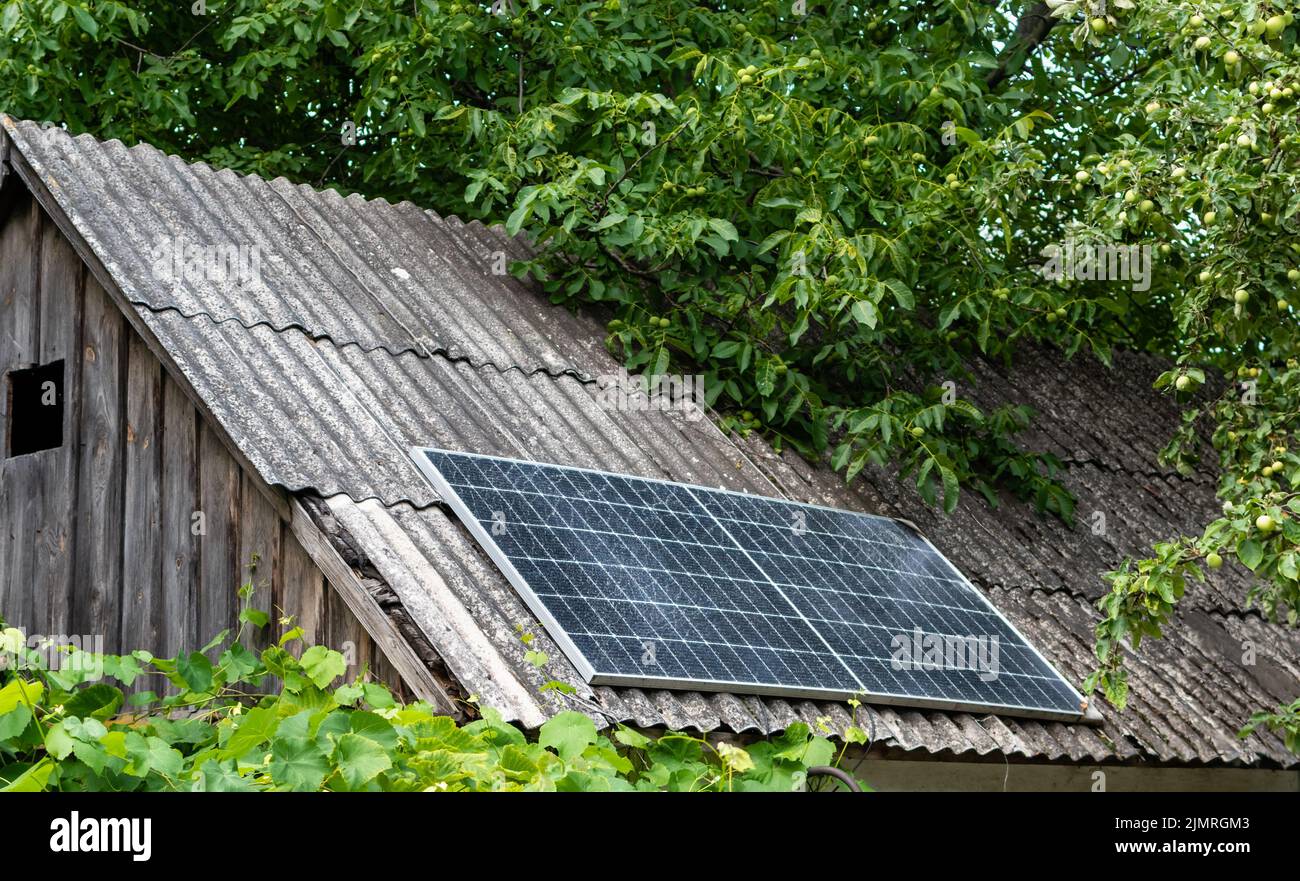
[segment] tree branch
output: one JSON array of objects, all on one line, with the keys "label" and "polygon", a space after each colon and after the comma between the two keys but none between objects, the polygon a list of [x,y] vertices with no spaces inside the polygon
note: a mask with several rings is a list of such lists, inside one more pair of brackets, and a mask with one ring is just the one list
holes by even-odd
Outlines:
[{"label": "tree branch", "polygon": [[1031,55],[1036,52],[1051,31],[1060,20],[1051,16],[1051,10],[1046,2],[1036,2],[1022,13],[1016,27],[1016,33],[1003,50],[998,65],[985,80],[990,89],[997,88],[1004,80],[1018,72]]}]

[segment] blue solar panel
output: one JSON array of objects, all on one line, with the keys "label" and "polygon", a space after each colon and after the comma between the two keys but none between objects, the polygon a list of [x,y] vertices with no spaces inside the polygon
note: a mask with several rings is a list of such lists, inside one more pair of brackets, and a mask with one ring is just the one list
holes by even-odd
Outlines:
[{"label": "blue solar panel", "polygon": [[964,577],[914,527],[887,518],[651,479],[417,447],[412,453],[423,471],[589,683],[727,691],[961,709],[988,709],[1050,718],[1078,719],[1083,699]]}]

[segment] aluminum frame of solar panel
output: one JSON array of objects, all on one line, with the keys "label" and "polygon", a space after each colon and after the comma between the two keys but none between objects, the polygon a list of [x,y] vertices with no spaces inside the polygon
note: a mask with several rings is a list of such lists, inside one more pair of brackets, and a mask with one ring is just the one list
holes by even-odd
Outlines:
[{"label": "aluminum frame of solar panel", "polygon": [[[865,702],[947,710],[996,711],[1012,715],[1076,722],[1083,715],[1082,709],[1067,709],[1084,707],[1083,698],[1078,693],[1005,616],[923,535],[909,523],[863,513],[726,490],[574,467],[436,449],[431,447],[412,447],[411,453],[420,469],[504,575],[588,684],[763,694],[784,697],[843,700],[857,697]],[[805,661],[808,669],[792,674],[795,679],[806,673],[803,684],[792,685],[775,674],[772,681],[760,681],[752,675],[748,679],[728,679],[710,675],[650,675],[612,669],[600,670],[600,658],[594,661],[589,655],[609,656],[610,652],[593,641],[601,635],[589,633],[590,628],[575,633],[580,628],[565,626],[556,615],[573,619],[568,600],[580,600],[593,610],[601,603],[613,605],[610,596],[577,593],[567,598],[553,592],[538,592],[533,582],[542,582],[542,586],[554,589],[554,585],[566,580],[542,570],[538,558],[516,552],[513,556],[493,535],[490,524],[482,520],[452,482],[443,475],[433,456],[445,457],[483,464],[492,463],[498,468],[532,469],[532,474],[567,473],[574,475],[590,475],[609,482],[612,487],[618,481],[625,486],[655,487],[658,492],[684,494],[690,499],[679,514],[698,515],[688,509],[692,508],[705,513],[721,531],[727,532],[723,522],[745,522],[770,528],[778,525],[757,523],[756,521],[729,521],[720,518],[700,497],[702,495],[716,506],[727,504],[728,499],[738,500],[732,504],[764,505],[785,511],[802,511],[817,517],[817,513],[859,523],[869,522],[915,541],[929,552],[926,562],[941,567],[959,588],[961,596],[970,596],[982,609],[953,607],[954,612],[986,616],[1003,630],[998,639],[1009,638],[1011,648],[1021,652],[1045,674],[1031,677],[1053,683],[1054,694],[1040,706],[987,699],[967,700],[949,695],[937,696],[934,691],[927,695],[914,688],[911,691],[889,691],[868,686],[821,630],[832,629],[835,641],[849,647],[853,638],[833,631],[859,625],[834,619],[817,619],[819,626],[814,626],[807,617],[803,606],[788,598],[777,581],[753,559],[752,554],[768,553],[756,548],[748,548],[728,532],[726,535],[733,547],[711,545],[699,541],[673,542],[687,548],[725,549],[737,557],[745,557],[758,575],[731,579],[737,585],[754,590],[755,605],[768,602],[774,618],[799,618],[806,630],[794,622],[787,625],[793,632],[780,635],[783,640],[793,635],[805,638],[811,633],[821,644],[822,653],[815,643],[807,643],[810,653],[804,653],[788,647],[729,645],[719,642],[690,643],[707,646],[711,652],[747,648],[755,652],[770,651],[778,658],[784,653],[812,654]],[[747,615],[764,615],[755,609],[723,609],[717,601],[705,608],[694,608],[693,613],[717,612],[726,616],[726,626],[735,628],[738,615],[741,620]],[[634,534],[582,529],[581,527],[557,526],[556,524],[535,524],[552,535],[557,530],[582,531],[608,538],[643,538]],[[621,600],[632,605],[650,606],[659,611],[661,606],[668,608],[668,614],[683,620],[684,609],[693,607],[683,602],[660,603],[650,600]],[[914,602],[897,596],[878,597],[886,601],[875,610],[892,617],[896,609],[888,604]],[[581,500],[591,504],[622,505],[633,510],[653,510],[599,497]],[[802,558],[834,566],[856,566],[855,564],[832,558]],[[480,490],[495,493],[523,493],[514,487],[480,486]],[[622,566],[611,561],[602,567],[644,572],[666,570],[648,570],[646,567]],[[900,623],[908,616],[895,616],[890,633],[897,634],[907,625]],[[826,590],[813,585],[786,584],[783,586],[802,591]],[[885,659],[872,657],[875,665],[861,665],[859,671],[882,670],[878,664]],[[542,560],[567,565],[595,565],[579,560]],[[604,635],[605,640],[645,639],[645,637]],[[920,678],[931,681],[934,671],[907,671],[928,674]],[[642,584],[641,589],[663,588],[662,584]],[[870,595],[859,592],[847,594],[859,599]],[[919,603],[933,609],[949,608],[929,603]],[[869,656],[849,654],[850,657],[864,661]],[[766,634],[775,642],[775,627]],[[856,687],[847,687],[846,672]],[[719,537],[704,528],[705,537]],[[709,574],[693,573],[694,577],[710,578]],[[717,622],[705,616],[708,625],[717,626]],[[763,536],[780,535],[784,530],[763,534]],[[833,685],[825,679],[840,677]],[[843,538],[839,533],[823,533],[827,535]],[[1056,705],[1047,705],[1054,696]],[[536,542],[537,536],[524,535]],[[881,627],[863,623],[863,627]],[[816,681],[820,668],[821,682]],[[912,630],[929,635],[929,631]],[[529,525],[521,520],[516,525]],[[899,573],[917,577],[915,573]],[[734,564],[743,567],[737,558]],[[915,619],[908,619],[915,628]],[[587,646],[585,651],[578,641]],[[547,600],[557,607],[554,610]]]}]

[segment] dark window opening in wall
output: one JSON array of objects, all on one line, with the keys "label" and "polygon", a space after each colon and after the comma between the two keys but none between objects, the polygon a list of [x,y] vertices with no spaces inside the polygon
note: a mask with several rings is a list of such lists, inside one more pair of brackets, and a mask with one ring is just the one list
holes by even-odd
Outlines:
[{"label": "dark window opening in wall", "polygon": [[7,394],[6,457],[14,457],[63,446],[64,384],[64,360],[59,361],[29,369],[11,371],[7,376]]}]

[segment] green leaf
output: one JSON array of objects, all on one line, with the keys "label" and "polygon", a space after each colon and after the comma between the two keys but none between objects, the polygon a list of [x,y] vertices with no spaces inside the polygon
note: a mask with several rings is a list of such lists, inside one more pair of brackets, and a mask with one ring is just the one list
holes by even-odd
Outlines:
[{"label": "green leaf", "polygon": [[627,218],[625,214],[617,213],[612,213],[607,215],[597,223],[591,227],[591,231],[596,232],[605,230],[616,226],[624,222]]},{"label": "green leaf", "polygon": [[276,784],[297,791],[317,791],[330,769],[329,760],[316,744],[315,739],[299,736],[280,736],[273,742],[270,769],[272,779]]},{"label": "green leaf", "polygon": [[206,655],[196,651],[187,656],[177,657],[177,672],[189,690],[195,692],[207,692],[213,685],[213,665]]},{"label": "green leaf", "polygon": [[179,751],[171,747],[167,742],[156,736],[143,736],[136,732],[127,733],[125,743],[127,754],[130,760],[125,770],[128,774],[139,777],[145,777],[152,773],[168,778],[175,778],[184,766],[184,758]]},{"label": "green leaf", "polygon": [[[67,733],[64,722],[60,721],[49,728],[45,736],[46,751],[55,758],[61,761],[72,753],[75,743],[74,739]],[[0,726],[4,722],[0,720]]]},{"label": "green leaf", "polygon": [[408,118],[413,132],[419,137],[426,137],[427,131],[424,114],[422,110],[414,106],[408,107]]},{"label": "green leaf", "polygon": [[879,311],[875,304],[867,300],[856,300],[851,309],[852,317],[860,324],[874,330],[877,325],[879,317]]},{"label": "green leaf", "polygon": [[7,785],[0,789],[0,792],[37,792],[44,791],[50,778],[57,765],[47,757],[29,768]]},{"label": "green leaf", "polygon": [[956,474],[951,469],[940,465],[940,472],[944,493],[944,510],[946,514],[951,514],[955,511],[959,497],[959,482]]},{"label": "green leaf", "polygon": [[81,6],[73,6],[72,11],[75,19],[81,29],[91,36],[92,38],[98,35],[99,28],[97,23],[88,10]]},{"label": "green leaf", "polygon": [[398,743],[398,735],[392,724],[387,720],[374,713],[358,710],[350,714],[350,728],[351,732],[365,737],[377,743],[385,749],[395,749]]},{"label": "green leaf", "polygon": [[219,754],[221,758],[240,758],[256,747],[264,743],[273,736],[279,724],[280,719],[276,709],[256,707],[236,717],[237,725]]},{"label": "green leaf", "polygon": [[567,711],[559,714],[543,724],[539,732],[538,742],[543,746],[554,749],[562,759],[569,760],[580,755],[586,747],[596,742],[597,733],[594,722],[584,714],[572,711]]},{"label": "green leaf", "polygon": [[1253,571],[1258,567],[1263,557],[1263,547],[1257,540],[1247,538],[1242,540],[1238,544],[1236,552],[1240,562],[1249,569]]},{"label": "green leaf", "polygon": [[506,222],[506,231],[509,236],[516,236],[531,213],[532,205],[530,201],[524,201],[511,213]]},{"label": "green leaf", "polygon": [[352,733],[344,735],[339,739],[335,749],[334,758],[339,770],[350,789],[359,790],[380,774],[392,767],[392,762],[383,747],[371,739]]},{"label": "green leaf", "polygon": [[885,286],[890,290],[900,308],[907,310],[912,310],[915,306],[915,301],[912,292],[907,286],[897,279],[892,279],[885,282]]},{"label": "green leaf", "polygon": [[725,219],[713,218],[708,221],[709,226],[716,231],[721,238],[727,241],[738,241],[739,237],[738,233],[734,225]]},{"label": "green leaf", "polygon": [[367,682],[362,684],[365,702],[375,709],[386,709],[396,706],[396,702],[387,688],[380,684]]},{"label": "green leaf", "polygon": [[12,0],[6,5],[2,14],[0,14],[0,33],[8,34],[12,32],[18,21],[20,16],[20,8],[18,0]]},{"label": "green leaf", "polygon": [[249,623],[258,628],[264,628],[269,622],[269,615],[264,611],[248,607],[246,607],[240,611],[238,618],[241,623]]},{"label": "green leaf", "polygon": [[195,791],[208,792],[250,792],[259,790],[254,781],[239,774],[234,760],[218,761],[214,759],[202,763],[198,781],[194,787]]},{"label": "green leaf", "polygon": [[121,707],[124,702],[124,696],[121,690],[103,683],[99,683],[80,689],[74,696],[64,702],[65,714],[69,716],[90,717],[103,720],[111,718]]},{"label": "green leaf", "polygon": [[27,727],[33,717],[31,712],[26,705],[20,704],[9,711],[0,716],[0,742],[17,738]]},{"label": "green leaf", "polygon": [[308,676],[318,688],[325,688],[336,678],[345,674],[346,670],[346,660],[341,653],[319,646],[313,646],[305,651],[300,660],[301,665]]},{"label": "green leaf", "polygon": [[44,693],[44,687],[40,682],[29,681],[19,678],[14,678],[0,690],[0,715],[8,713],[20,705],[27,706],[38,706]]},{"label": "green leaf", "polygon": [[540,775],[540,768],[525,749],[511,744],[503,749],[498,766],[507,778],[517,782],[530,782]]},{"label": "green leaf", "polygon": [[614,738],[619,742],[627,746],[637,749],[644,749],[652,743],[651,739],[633,729],[622,726],[614,733]]}]

